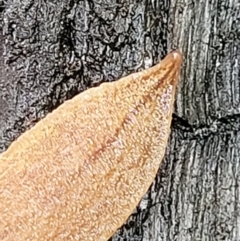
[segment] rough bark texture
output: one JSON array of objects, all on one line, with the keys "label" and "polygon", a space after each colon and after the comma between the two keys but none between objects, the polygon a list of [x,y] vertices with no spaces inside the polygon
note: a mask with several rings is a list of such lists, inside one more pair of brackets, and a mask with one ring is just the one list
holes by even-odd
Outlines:
[{"label": "rough bark texture", "polygon": [[81,91],[102,81],[112,81],[132,72],[149,67],[156,63],[171,49],[178,48],[183,52],[185,59],[178,91],[171,136],[166,156],[154,183],[126,224],[114,236],[111,241],[185,241],[240,240],[240,118],[240,0],[201,0],[143,1],[131,0],[127,1],[109,0],[91,1],[63,0],[57,1],[9,0],[4,3],[0,1],[1,40],[0,81],[0,151],[5,150],[14,139],[61,103]]}]

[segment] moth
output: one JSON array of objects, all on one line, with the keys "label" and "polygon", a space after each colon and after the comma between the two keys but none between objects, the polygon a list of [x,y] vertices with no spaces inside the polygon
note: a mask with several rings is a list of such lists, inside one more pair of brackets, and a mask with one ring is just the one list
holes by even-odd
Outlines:
[{"label": "moth", "polygon": [[182,57],[180,51],[173,51],[160,63],[146,70],[128,75],[115,82],[101,84],[100,86],[89,89],[64,103],[13,142],[7,150],[0,155],[0,241],[60,241],[64,240],[95,241],[107,241],[126,220],[133,211],[153,181],[164,155],[169,135],[173,109],[175,92],[179,76]]}]

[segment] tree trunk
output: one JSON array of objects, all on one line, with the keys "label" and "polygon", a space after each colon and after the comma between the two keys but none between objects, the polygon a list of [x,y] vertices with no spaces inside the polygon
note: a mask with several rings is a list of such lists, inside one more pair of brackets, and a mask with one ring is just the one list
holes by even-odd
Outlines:
[{"label": "tree trunk", "polygon": [[0,53],[0,151],[4,151],[12,141],[63,102],[89,87],[96,85],[104,81],[113,81],[130,73],[147,68],[155,64],[171,50],[177,48],[183,52],[184,60],[177,96],[171,134],[165,158],[153,184],[125,225],[112,237],[111,241],[194,241],[227,240],[240,241],[240,83],[240,0],[174,0],[154,1],[84,0],[56,0],[51,1],[29,0],[9,0],[4,4],[0,0],[0,29]]}]

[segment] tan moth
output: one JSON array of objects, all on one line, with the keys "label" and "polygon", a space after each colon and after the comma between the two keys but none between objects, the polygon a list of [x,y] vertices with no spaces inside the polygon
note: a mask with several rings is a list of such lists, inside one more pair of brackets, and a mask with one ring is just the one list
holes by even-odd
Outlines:
[{"label": "tan moth", "polygon": [[171,124],[175,91],[179,76],[182,57],[180,52],[174,51],[158,64],[144,71],[132,74],[115,82],[102,84],[98,87],[92,88],[67,101],[22,135],[10,145],[7,151],[0,155],[0,241],[57,241],[68,240],[91,241],[106,241],[125,222],[145,193],[154,179],[165,152]]}]

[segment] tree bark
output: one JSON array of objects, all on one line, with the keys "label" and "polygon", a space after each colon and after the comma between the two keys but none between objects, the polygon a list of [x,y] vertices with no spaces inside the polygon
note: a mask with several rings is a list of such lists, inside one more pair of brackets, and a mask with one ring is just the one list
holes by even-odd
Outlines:
[{"label": "tree bark", "polygon": [[96,85],[104,81],[113,81],[130,73],[147,68],[155,64],[171,50],[177,48],[183,52],[184,60],[176,101],[171,135],[165,157],[154,182],[130,218],[112,237],[111,241],[187,241],[240,240],[240,87],[240,0],[183,0],[145,1],[131,0],[127,1],[109,0],[92,1],[58,0],[54,1],[18,0],[9,0],[4,4],[0,0],[1,42],[0,53],[0,151],[4,151],[12,141],[63,102],[89,87]]}]

